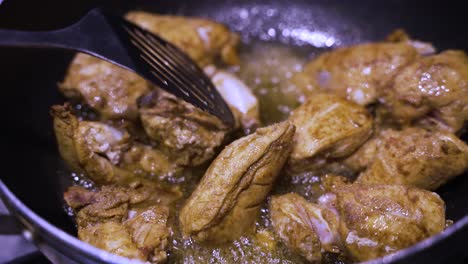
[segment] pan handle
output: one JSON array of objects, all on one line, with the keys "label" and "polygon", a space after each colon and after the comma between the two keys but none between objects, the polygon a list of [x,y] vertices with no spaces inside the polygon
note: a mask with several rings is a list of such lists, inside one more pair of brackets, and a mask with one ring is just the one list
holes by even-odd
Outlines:
[{"label": "pan handle", "polygon": [[0,201],[0,235],[16,235],[21,233],[21,229],[15,219],[10,214],[5,206],[1,200]]},{"label": "pan handle", "polygon": [[0,244],[4,250],[0,252],[0,263],[24,263],[30,260],[34,261],[38,256],[42,256],[36,247],[29,241],[22,236],[23,231],[18,224],[15,218],[9,213],[7,209],[0,198]]},{"label": "pan handle", "polygon": [[21,229],[19,228],[17,223],[16,221],[11,215],[5,214],[0,213],[0,235],[18,235],[21,233]]}]

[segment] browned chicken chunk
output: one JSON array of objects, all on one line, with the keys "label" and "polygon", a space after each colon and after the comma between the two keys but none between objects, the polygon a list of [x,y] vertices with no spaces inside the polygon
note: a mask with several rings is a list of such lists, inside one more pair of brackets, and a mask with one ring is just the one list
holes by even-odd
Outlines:
[{"label": "browned chicken chunk", "polygon": [[302,197],[293,193],[272,197],[270,204],[270,216],[273,227],[276,233],[289,248],[296,253],[304,257],[310,262],[319,263],[322,258],[322,252],[339,252],[338,246],[340,238],[338,232],[338,217],[333,210],[327,208],[319,205],[308,202]]},{"label": "browned chicken chunk", "polygon": [[137,142],[132,142],[131,138],[128,132],[123,128],[116,127],[102,122],[79,120],[71,111],[69,105],[63,106],[54,106],[52,109],[52,114],[54,118],[54,129],[60,153],[62,157],[71,169],[76,172],[83,173],[98,183],[103,183],[118,182],[138,175],[150,177],[164,177],[177,174],[181,169],[180,165],[174,161],[175,159],[156,149],[149,147]]},{"label": "browned chicken chunk", "polygon": [[456,51],[450,50],[439,54],[427,57],[423,57],[415,61],[397,74],[391,86],[385,92],[385,96],[382,100],[383,106],[382,112],[386,115],[393,121],[401,125],[407,125],[412,123],[416,123],[426,127],[440,129],[455,133],[460,130],[468,119],[468,56],[462,51]]},{"label": "browned chicken chunk", "polygon": [[[113,119],[124,118],[133,120],[137,118],[137,99],[144,94],[155,88],[136,74],[104,61],[84,54],[78,54],[72,62],[64,81],[60,86],[60,90],[66,97],[83,102],[90,106],[104,118],[109,118]],[[225,26],[209,20],[171,16],[162,16],[141,12],[131,12],[127,15],[128,19],[152,32],[156,33],[177,46],[187,53],[201,66],[215,63],[218,58],[229,64],[238,64],[236,49],[238,39],[237,35],[229,31]]]},{"label": "browned chicken chunk", "polygon": [[78,237],[85,242],[112,253],[133,259],[155,263],[163,263],[167,257],[166,251],[171,233],[171,228],[167,223],[169,212],[169,205],[181,196],[181,192],[174,188],[166,190],[154,183],[146,181],[144,182],[132,182],[127,187],[117,186],[103,186],[100,190],[95,192],[79,187],[71,187],[64,193],[64,197],[69,206],[73,208],[76,214],[76,219],[78,227]]},{"label": "browned chicken chunk", "polygon": [[227,64],[238,64],[239,60],[236,49],[239,41],[238,35],[228,30],[228,28],[221,24],[213,21],[200,18],[195,18],[175,16],[157,15],[145,12],[137,11],[127,13],[126,18],[151,32],[158,34],[163,38],[187,53],[189,56],[201,66],[216,63],[217,59]]},{"label": "browned chicken chunk", "polygon": [[445,204],[437,194],[427,191],[400,185],[365,185],[353,184],[337,188],[334,192],[336,196],[335,206],[340,216],[340,233],[342,242],[351,258],[357,261],[364,261],[380,257],[410,246],[424,239],[443,231],[445,227]]},{"label": "browned chicken chunk", "polygon": [[404,29],[397,29],[396,30],[389,34],[385,39],[386,42],[400,43],[403,42],[408,44],[414,47],[418,52],[420,54],[425,56],[434,54],[436,51],[435,47],[430,43],[412,39],[411,38]]},{"label": "browned chicken chunk", "polygon": [[362,144],[367,140],[372,133],[372,118],[365,108],[344,99],[336,95],[323,93],[312,96],[303,104],[296,109],[290,116],[289,121],[296,126],[297,130],[294,140],[294,146],[288,164],[292,172],[301,172],[320,167],[326,165],[327,159],[340,158],[345,157],[351,154]]},{"label": "browned chicken chunk", "polygon": [[[139,111],[142,124],[146,133],[153,141],[157,142],[171,153],[177,153],[177,163],[186,166],[197,166],[213,158],[216,149],[222,145],[231,129],[227,128],[220,120],[162,90],[156,90],[139,99]],[[232,74],[218,70],[213,67],[207,67],[214,84],[229,105],[234,114],[237,125],[235,129],[242,127],[245,132],[252,132],[259,124],[258,100],[245,84]]]},{"label": "browned chicken chunk", "polygon": [[[445,204],[433,190],[468,170],[468,145],[456,136],[465,132],[468,115],[468,56],[462,51],[449,50],[436,55],[433,45],[412,39],[402,30],[395,31],[383,41],[339,48],[320,55],[301,69],[303,54],[300,50],[288,52],[293,59],[269,55],[284,48],[268,48],[265,56],[250,56],[265,48],[263,44],[242,49],[242,65],[236,52],[240,37],[223,25],[211,20],[133,11],[126,15],[127,19],[160,36],[186,52],[205,72],[234,114],[235,125],[229,128],[217,118],[157,87],[134,73],[85,54],[75,56],[59,89],[72,102],[52,107],[53,124],[60,154],[72,171],[87,176],[96,184],[90,189],[72,186],[64,194],[64,199],[75,215],[79,239],[105,251],[146,263],[181,262],[295,262],[327,263],[330,257],[347,262],[361,262],[384,256],[413,245],[445,229]],[[261,119],[268,123],[288,117],[286,121],[261,128]],[[282,172],[286,174],[276,186],[275,181]],[[243,81],[252,85],[252,91]]]},{"label": "browned chicken chunk", "polygon": [[351,155],[340,162],[348,168],[356,175],[357,175],[368,167],[374,159],[377,152],[377,144],[381,135],[382,131],[377,131],[379,132],[374,132],[373,136],[369,139]]},{"label": "browned chicken chunk", "polygon": [[194,191],[180,212],[179,220],[182,232],[186,236],[190,235],[200,241],[209,241],[219,243],[236,239],[242,235],[254,231],[254,223],[260,212],[260,208],[291,151],[295,127],[288,122],[284,122],[267,127],[258,129],[255,133],[235,141],[226,147],[210,166]]},{"label": "browned chicken chunk", "polygon": [[236,76],[233,74],[226,71],[216,69],[210,66],[205,68],[205,71],[210,77],[217,90],[228,104],[235,117],[237,125],[241,127],[244,130],[245,134],[249,134],[255,130],[256,128],[260,126],[260,119],[259,104],[258,100],[249,87]]},{"label": "browned chicken chunk", "polygon": [[291,250],[301,255],[310,261],[320,261],[323,252],[346,252],[353,261],[364,261],[390,254],[396,251],[410,246],[426,238],[442,231],[445,227],[445,207],[444,203],[437,194],[414,188],[401,185],[361,185],[357,184],[347,185],[337,185],[332,192],[319,197],[318,204],[310,203],[296,194],[288,194],[273,198],[270,205],[270,214],[275,232]]},{"label": "browned chicken chunk", "polygon": [[[461,174],[468,168],[468,145],[454,135],[450,133],[438,131],[432,132],[419,128],[406,128],[402,131],[390,130],[383,130],[380,135],[374,139],[373,146],[366,146],[370,148],[354,155],[363,155],[361,161],[362,161],[361,168],[368,168],[358,177],[357,182],[362,183],[371,183],[402,184],[414,186],[423,189],[434,190],[445,183],[452,178]],[[375,154],[366,154],[366,152]]]},{"label": "browned chicken chunk", "polygon": [[305,66],[302,72],[297,74],[293,77],[293,81],[299,89],[303,91],[306,96],[312,96],[321,90],[333,93],[361,105],[367,105],[376,102],[385,86],[392,80],[393,76],[405,66],[415,60],[419,55],[417,49],[405,42],[389,43],[381,43],[363,44],[355,46],[340,48],[336,50],[322,54]]},{"label": "browned chicken chunk", "polygon": [[134,73],[127,70],[111,64],[103,60],[84,54],[77,54],[70,65],[66,76],[63,82],[59,85],[59,89],[66,97],[76,101],[83,102],[88,105],[103,117],[113,119],[124,118],[133,120],[137,118],[137,99],[144,94],[150,91],[150,84],[145,80]]},{"label": "browned chicken chunk", "polygon": [[215,148],[220,146],[229,130],[219,119],[202,111],[194,106],[183,101],[168,93],[161,90],[156,90],[140,99],[140,110],[139,111],[142,123],[147,135],[153,140],[159,143],[165,148],[173,153],[177,153],[178,163],[187,166],[195,166],[201,164],[214,156],[215,152]]}]

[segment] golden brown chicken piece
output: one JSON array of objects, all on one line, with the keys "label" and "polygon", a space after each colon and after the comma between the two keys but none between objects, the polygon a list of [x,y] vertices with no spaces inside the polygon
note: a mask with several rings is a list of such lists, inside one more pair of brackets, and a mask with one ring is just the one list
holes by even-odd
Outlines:
[{"label": "golden brown chicken piece", "polygon": [[365,261],[386,255],[410,246],[424,239],[443,231],[445,227],[445,205],[439,196],[435,193],[401,185],[365,185],[353,184],[338,188],[333,192],[336,196],[335,206],[340,216],[340,235],[347,252],[355,261]]},{"label": "golden brown chicken piece", "polygon": [[[151,90],[155,88],[142,78],[134,73],[99,59],[83,54],[78,54],[72,62],[63,83],[59,86],[60,90],[66,97],[86,103],[104,118],[117,119],[122,118],[133,120],[137,119],[137,99]],[[154,33],[160,34],[161,37],[176,45],[191,56],[200,66],[216,63],[218,58],[229,64],[238,64],[236,49],[238,42],[238,36],[230,31],[224,26],[216,22],[202,19],[170,16],[162,16],[141,12],[131,12],[126,15],[128,19]]]},{"label": "golden brown chicken piece", "polygon": [[134,73],[97,58],[84,54],[77,54],[70,65],[63,83],[59,84],[59,89],[65,97],[87,104],[104,118],[116,119],[123,118],[133,120],[137,118],[137,99],[144,94],[150,91],[151,88],[148,82]]},{"label": "golden brown chicken piece", "polygon": [[187,166],[194,166],[199,165],[212,158],[215,153],[215,148],[220,146],[229,130],[219,119],[202,111],[194,106],[181,100],[170,94],[161,90],[156,90],[141,98],[139,111],[142,123],[146,133],[151,139],[159,143],[170,152],[177,153],[177,157],[178,163]]},{"label": "golden brown chicken piece", "polygon": [[375,102],[380,96],[384,88],[401,69],[406,65],[412,62],[419,57],[418,50],[406,42],[388,43],[383,42],[379,43],[363,44],[350,47],[346,47],[322,54],[305,66],[302,72],[293,76],[293,82],[307,96],[312,96],[320,91],[331,92],[356,103],[364,106]]},{"label": "golden brown chicken piece", "polygon": [[255,227],[254,223],[260,212],[260,207],[271,189],[276,178],[290,153],[295,127],[288,122],[283,122],[274,125],[259,129],[255,133],[237,140],[226,147],[210,166],[194,191],[180,212],[179,220],[182,233],[186,236],[190,235],[200,241],[207,241],[219,243],[236,239],[245,233],[252,232]]},{"label": "golden brown chicken piece", "polygon": [[[227,128],[220,120],[162,90],[156,90],[139,99],[139,112],[143,127],[146,133],[153,141],[157,142],[171,153],[177,153],[177,162],[185,166],[197,166],[213,158],[216,149],[222,145],[231,129]],[[214,83],[217,89],[225,99],[234,114],[236,125],[235,129],[242,127],[245,132],[250,133],[260,124],[259,117],[258,100],[244,83],[232,74],[222,71],[210,66],[206,70]]]},{"label": "golden brown chicken piece", "polygon": [[420,128],[406,128],[402,131],[388,130],[383,131],[375,140],[375,153],[372,159],[367,159],[367,169],[358,177],[357,182],[362,183],[373,183],[400,184],[409,185],[424,189],[434,190],[456,176],[461,175],[468,167],[468,145],[452,134],[440,131],[431,132]]},{"label": "golden brown chicken piece", "polygon": [[71,113],[71,108],[67,103],[64,106],[58,105],[52,107],[51,113],[53,117],[54,130],[57,141],[60,154],[69,167],[74,171],[80,173],[85,173],[95,181],[101,183],[115,181],[129,176],[125,171],[119,169],[114,165],[120,162],[122,156],[122,152],[129,147],[130,136],[124,130],[101,123],[89,121],[80,121],[76,116]]},{"label": "golden brown chicken piece", "polygon": [[[150,138],[160,144],[169,152],[178,153],[178,163],[187,166],[196,166],[205,162],[213,157],[216,149],[225,142],[227,134],[232,131],[216,118],[162,90],[156,90],[140,98],[139,111],[143,127]],[[211,77],[216,87],[228,103],[234,115],[236,122],[235,129],[242,127],[245,133],[249,133],[256,129],[260,122],[258,107],[258,101],[249,88],[233,75],[210,67]]]},{"label": "golden brown chicken piece", "polygon": [[385,39],[386,42],[399,43],[406,43],[414,47],[418,52],[420,54],[425,56],[434,54],[436,51],[435,47],[430,43],[412,39],[411,38],[407,33],[407,32],[402,29],[396,29],[396,30],[389,34]]},{"label": "golden brown chicken piece", "polygon": [[449,50],[436,55],[421,58],[415,61],[403,69],[396,75],[392,84],[389,88],[385,90],[385,96],[382,101],[384,109],[380,109],[386,117],[390,118],[397,123],[401,125],[408,125],[412,123],[417,123],[426,127],[440,129],[455,133],[461,129],[468,118],[468,56],[462,51]]},{"label": "golden brown chicken piece", "polygon": [[84,173],[93,180],[98,183],[105,183],[118,182],[138,175],[150,177],[164,177],[177,174],[181,170],[181,166],[174,161],[175,159],[156,149],[149,147],[137,142],[132,142],[131,138],[128,132],[124,129],[100,122],[79,120],[72,112],[69,105],[61,106],[57,105],[52,107],[52,113],[54,120],[54,130],[61,156],[72,170],[79,173]]},{"label": "golden brown chicken piece", "polygon": [[241,127],[245,134],[250,134],[257,128],[260,126],[260,115],[259,108],[260,108],[258,100],[249,87],[235,75],[226,71],[220,70],[210,66],[205,68],[205,71],[211,79],[217,90],[227,103],[234,115],[236,122],[236,127]]},{"label": "golden brown chicken piece", "polygon": [[289,248],[294,252],[306,258],[309,262],[320,263],[322,256],[322,252],[340,252],[338,247],[340,240],[338,229],[339,225],[338,221],[338,217],[333,210],[327,208],[319,205],[307,202],[303,197],[293,193],[272,197],[270,203],[270,216],[274,230],[286,245]]},{"label": "golden brown chicken piece", "polygon": [[328,159],[342,158],[348,156],[367,140],[372,133],[372,118],[366,109],[358,105],[348,101],[336,95],[323,93],[312,96],[291,114],[289,121],[296,126],[297,130],[294,140],[294,146],[288,164],[291,171],[296,172],[301,172],[321,167],[325,165]]},{"label": "golden brown chicken piece", "polygon": [[375,157],[378,150],[377,147],[378,147],[377,143],[379,142],[381,135],[384,130],[379,131],[375,131],[372,137],[370,138],[362,145],[351,155],[343,160],[341,160],[341,164],[343,164],[353,172],[356,176],[363,171],[371,164]]},{"label": "golden brown chicken piece", "polygon": [[176,16],[159,15],[138,11],[132,11],[127,14],[126,18],[149,31],[158,34],[163,38],[187,53],[191,58],[201,66],[215,63],[219,60],[227,64],[235,65],[239,63],[239,59],[237,55],[237,46],[239,42],[239,36],[235,33],[231,32],[227,27],[221,24],[207,19]]},{"label": "golden brown chicken piece", "polygon": [[77,186],[71,187],[64,193],[64,197],[69,206],[75,211],[78,228],[78,237],[85,242],[112,253],[133,259],[155,263],[161,263],[166,261],[168,240],[171,234],[171,228],[167,223],[169,212],[169,205],[181,196],[181,192],[174,188],[170,189],[164,189],[156,184],[148,181],[135,181],[126,186],[104,186],[98,191],[91,191]]},{"label": "golden brown chicken piece", "polygon": [[124,152],[122,156],[122,160],[118,165],[123,169],[130,172],[134,175],[143,177],[164,179],[170,176],[179,176],[186,167],[179,163],[177,158],[167,152],[151,146],[142,144],[137,142],[133,142],[131,148]]},{"label": "golden brown chicken piece", "polygon": [[364,261],[383,256],[412,245],[444,230],[445,226],[445,207],[444,203],[437,194],[427,191],[401,185],[373,185],[345,184],[337,186],[331,192],[320,197],[317,204],[310,203],[296,194],[288,194],[273,198],[270,205],[270,214],[274,230],[287,246],[310,261],[320,261],[323,252],[346,253],[353,261]]}]

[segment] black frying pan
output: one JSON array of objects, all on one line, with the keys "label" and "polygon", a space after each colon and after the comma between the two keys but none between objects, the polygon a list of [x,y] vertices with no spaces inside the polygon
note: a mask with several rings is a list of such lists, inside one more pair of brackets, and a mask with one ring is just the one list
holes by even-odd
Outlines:
[{"label": "black frying pan", "polygon": [[[468,37],[462,33],[466,24],[465,10],[462,3],[451,3],[447,1],[416,1],[395,0],[379,1],[365,0],[351,1],[347,0],[309,1],[294,0],[284,1],[218,1],[214,0],[180,1],[171,0],[157,1],[94,1],[6,0],[0,7],[0,28],[45,29],[57,28],[71,23],[93,6],[104,5],[118,13],[135,8],[161,13],[172,13],[210,17],[225,23],[241,33],[244,38],[265,38],[271,41],[281,41],[293,44],[318,44],[311,39],[283,34],[282,29],[302,28],[314,32],[320,32],[335,39],[334,46],[379,40],[396,28],[403,27],[415,38],[434,43],[439,50],[450,48],[468,49]],[[7,147],[2,149],[2,170],[0,185],[0,195],[23,228],[31,232],[31,237],[48,258],[55,262],[112,263],[125,263],[126,259],[111,255],[81,242],[75,238],[75,228],[63,209],[62,196],[63,190],[70,182],[70,177],[65,177],[52,130],[51,118],[48,113],[50,105],[64,101],[57,92],[56,83],[62,79],[72,54],[58,51],[36,50],[0,49],[0,85],[3,99],[1,104],[3,144]],[[465,238],[468,234],[468,177],[461,176],[437,191],[447,203],[447,216],[456,223],[442,233],[389,257],[372,261],[376,263],[436,263],[459,262],[468,255]],[[266,34],[269,28],[274,28],[278,33],[273,40]],[[239,15],[247,9],[249,16]]]}]

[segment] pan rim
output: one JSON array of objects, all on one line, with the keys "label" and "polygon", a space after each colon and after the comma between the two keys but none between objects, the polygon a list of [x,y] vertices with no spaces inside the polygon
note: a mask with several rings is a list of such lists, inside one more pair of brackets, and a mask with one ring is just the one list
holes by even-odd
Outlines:
[{"label": "pan rim", "polygon": [[[50,244],[47,238],[49,237],[55,239],[57,243],[61,243],[77,253],[83,254],[99,262],[112,263],[132,263],[130,264],[144,263],[138,260],[134,260],[114,254],[108,252],[93,246],[80,240],[77,238],[63,231],[63,230],[52,224],[37,214],[27,206],[5,185],[0,178],[0,197],[10,211],[11,215],[21,222],[19,216],[27,220],[26,222],[34,225],[34,232],[37,232],[46,243],[54,249],[63,254],[67,257],[73,259],[71,256],[59,248]],[[33,241],[36,245],[37,241]]]},{"label": "pan rim", "polygon": [[[52,224],[37,214],[22,202],[0,179],[0,197],[5,203],[9,209],[14,211],[13,216],[18,219],[18,215],[26,219],[28,223],[34,224],[37,232],[53,238],[69,247],[73,250],[86,255],[100,262],[113,263],[144,263],[137,260],[133,260],[110,253],[88,244],[69,234]],[[410,247],[398,251],[392,254],[376,259],[363,262],[365,264],[391,263],[403,260],[409,256],[428,249],[438,243],[442,242],[449,237],[463,228],[468,227],[468,215],[466,215],[441,232],[417,243]],[[57,247],[52,247],[62,253],[64,253]],[[65,253],[66,257],[71,257],[71,256]]]}]

